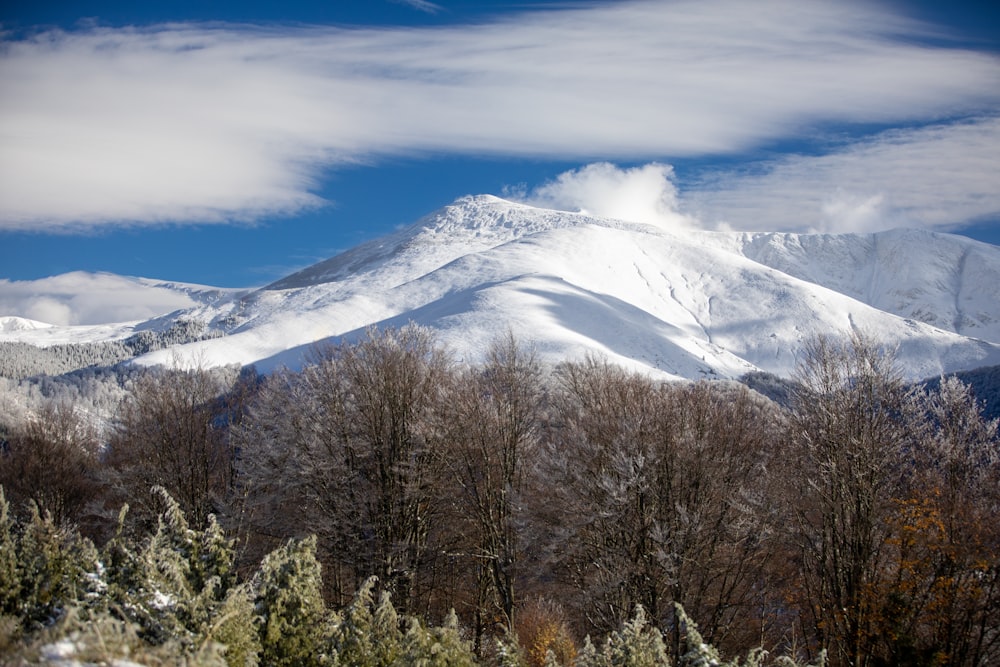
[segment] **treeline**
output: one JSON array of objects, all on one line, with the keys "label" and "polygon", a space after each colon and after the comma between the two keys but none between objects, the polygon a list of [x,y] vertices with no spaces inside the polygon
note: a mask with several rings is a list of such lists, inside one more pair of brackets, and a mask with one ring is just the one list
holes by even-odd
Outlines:
[{"label": "treeline", "polygon": [[[303,371],[223,376],[203,371],[149,373],[137,379],[106,443],[74,418],[73,406],[57,405],[11,430],[0,478],[22,527],[50,516],[52,526],[71,526],[96,545],[121,544],[138,553],[164,529],[162,487],[196,531],[216,530],[230,536],[232,585],[249,587],[275,552],[306,543],[323,576],[316,580],[325,609],[346,610],[384,595],[404,620],[387,623],[404,633],[411,623],[456,632],[471,660],[517,664],[709,664],[722,659],[693,653],[694,628],[681,610],[698,624],[698,647],[753,664],[794,660],[839,665],[987,665],[1000,661],[1000,455],[996,421],[985,420],[967,385],[949,378],[932,390],[909,388],[871,340],[817,340],[809,347],[784,407],[735,383],[662,384],[593,358],[544,371],[530,351],[509,337],[497,342],[479,367],[459,366],[426,329],[371,330],[363,341],[320,348]],[[69,604],[32,623],[22,614],[15,623],[24,647],[64,620]],[[619,641],[632,635],[658,658],[630,663],[599,637]],[[137,636],[154,648],[178,637],[150,634],[140,622]],[[250,608],[253,628],[267,622],[257,594]],[[327,632],[318,657],[343,650]],[[108,612],[117,623],[139,623],[131,617],[113,605]],[[129,591],[172,592],[133,583]],[[123,522],[116,519],[124,503],[131,507]],[[383,657],[363,664],[394,664]],[[204,618],[229,618],[216,610]]]},{"label": "treeline", "polygon": [[[967,386],[977,399],[983,416],[987,419],[1000,418],[1000,366],[987,366],[971,370],[954,372],[942,377],[929,378],[913,383],[910,389],[919,390],[938,391],[942,380],[949,378],[957,379]],[[795,397],[796,382],[792,379],[787,379],[762,371],[753,371],[739,378],[740,382],[786,408],[792,408]]]},{"label": "treeline", "polygon": [[[374,576],[362,583],[350,604],[341,609],[331,609],[323,599],[321,566],[316,557],[316,538],[292,539],[265,556],[252,575],[239,576],[233,542],[212,518],[202,530],[191,528],[179,506],[161,486],[153,490],[162,508],[155,531],[140,541],[124,537],[125,508],[121,513],[117,532],[100,550],[77,532],[32,509],[26,520],[13,519],[0,487],[0,656],[5,664],[81,664],[176,665],[208,667],[271,665],[294,667],[317,665],[336,667],[380,666],[469,667],[486,663],[506,667],[530,664],[561,664],[567,658],[580,667],[638,667],[671,664],[663,634],[649,620],[640,605],[631,620],[596,646],[588,637],[579,653],[569,644],[537,643],[523,649],[516,634],[497,637],[485,660],[471,645],[453,609],[437,627],[411,615],[399,615],[386,590],[376,595],[377,580]],[[677,666],[754,667],[762,664],[764,652],[756,649],[743,660],[723,662],[717,650],[705,643],[694,622],[679,608],[685,648]],[[789,658],[786,667],[797,667]]]},{"label": "treeline", "polygon": [[203,323],[191,320],[179,320],[163,331],[143,330],[121,340],[84,343],[59,344],[43,347],[21,342],[0,341],[0,378],[21,379],[41,375],[61,375],[84,368],[112,366],[139,355],[176,345],[223,336],[221,332],[207,328]]}]

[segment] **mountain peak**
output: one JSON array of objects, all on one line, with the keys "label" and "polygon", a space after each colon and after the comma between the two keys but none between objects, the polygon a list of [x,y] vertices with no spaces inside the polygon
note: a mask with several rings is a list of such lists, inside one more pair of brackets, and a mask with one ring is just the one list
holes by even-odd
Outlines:
[{"label": "mountain peak", "polygon": [[[312,285],[350,280],[382,270],[390,264],[396,279],[403,279],[414,271],[426,272],[469,253],[480,252],[535,233],[594,222],[592,218],[579,214],[537,208],[489,195],[469,195],[460,198],[410,225],[387,236],[373,240],[302,270],[267,286],[264,290],[280,290],[306,287]],[[401,274],[398,270],[402,265],[410,269]]]},{"label": "mountain peak", "polygon": [[[950,235],[897,231],[872,234],[818,235],[688,231],[679,234],[654,226],[534,207],[486,195],[462,197],[411,225],[307,268],[248,295],[199,299],[199,305],[166,317],[200,322],[228,335],[146,355],[140,363],[176,363],[190,357],[212,364],[253,363],[261,370],[300,365],[317,342],[355,338],[369,326],[400,326],[412,322],[434,329],[459,358],[476,362],[497,335],[509,330],[551,363],[596,354],[629,368],[671,378],[736,377],[754,369],[786,376],[795,370],[804,344],[816,335],[846,336],[858,329],[899,352],[900,371],[914,379],[1000,363],[1000,249]],[[3,335],[41,339],[41,332],[19,331]]]},{"label": "mountain peak", "polygon": [[706,232],[676,234],[648,225],[532,207],[491,196],[465,196],[392,234],[367,243],[273,284],[244,308],[228,338],[197,345],[223,349],[234,337],[246,335],[258,368],[299,364],[305,351],[319,340],[355,336],[369,325],[400,326],[412,321],[435,329],[460,358],[475,360],[498,332],[509,329],[552,362],[595,352],[623,365],[669,377],[735,377],[755,368],[786,376],[795,369],[803,343],[818,334],[847,335],[859,329],[898,349],[903,373],[915,378],[1000,362],[1000,253],[962,243],[953,236],[904,233],[826,235]]},{"label": "mountain peak", "polygon": [[557,228],[563,228],[596,222],[594,218],[582,214],[539,208],[489,195],[473,195],[460,198],[417,222],[412,228],[415,232],[415,241],[430,235],[433,243],[438,240],[439,235],[448,235],[458,242],[471,237],[477,237],[489,242],[501,243],[535,233]]}]

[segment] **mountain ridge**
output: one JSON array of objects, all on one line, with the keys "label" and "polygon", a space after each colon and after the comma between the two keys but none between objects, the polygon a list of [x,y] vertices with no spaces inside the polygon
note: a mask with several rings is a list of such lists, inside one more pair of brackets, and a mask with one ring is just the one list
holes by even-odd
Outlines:
[{"label": "mountain ridge", "polygon": [[[972,239],[923,230],[899,228],[876,233],[851,235],[767,233],[754,234],[743,253],[765,265],[844,293],[882,310],[909,317],[962,334],[994,341],[1000,340],[1000,321],[995,304],[1000,303],[1000,272],[997,265],[998,248]],[[861,240],[865,254],[854,254],[846,264],[842,252],[831,251],[829,247],[851,237]],[[829,265],[833,259],[840,260],[840,274],[828,267],[820,278],[815,275],[817,261],[825,260]],[[788,261],[795,250],[810,254],[810,263]],[[871,273],[864,288],[853,275]],[[937,286],[940,293],[936,303],[929,303],[934,293],[927,288]],[[975,312],[968,312],[962,301],[979,304]],[[919,250],[933,244],[934,255],[921,254]],[[814,246],[808,250],[802,247],[803,240]],[[951,302],[941,298],[945,293],[952,296]],[[785,243],[773,244],[775,238],[783,238]],[[885,275],[891,269],[896,275]],[[911,275],[916,270],[920,276]]]},{"label": "mountain ridge", "polygon": [[[901,369],[907,377],[916,378],[1000,363],[1000,248],[947,234],[902,230],[866,234],[815,234],[724,232],[678,229],[536,208],[485,195],[462,198],[407,227],[334,256],[256,290],[210,299],[166,316],[162,321],[193,320],[226,335],[138,357],[139,364],[191,362],[255,364],[262,370],[300,366],[315,344],[360,336],[370,326],[399,326],[411,321],[433,328],[460,360],[476,361],[491,339],[507,330],[536,346],[542,359],[554,362],[596,353],[627,367],[668,378],[736,377],[756,369],[786,377],[794,371],[802,346],[815,335],[862,331],[898,350]],[[31,332],[19,331],[19,340],[30,339]]]}]

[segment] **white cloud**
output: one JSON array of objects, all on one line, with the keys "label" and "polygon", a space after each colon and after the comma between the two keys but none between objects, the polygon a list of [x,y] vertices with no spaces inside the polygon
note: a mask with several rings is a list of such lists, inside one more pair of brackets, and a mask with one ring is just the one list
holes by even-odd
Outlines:
[{"label": "white cloud", "polygon": [[405,5],[422,12],[430,14],[435,14],[443,10],[441,6],[427,0],[390,0],[395,3]]},{"label": "white cloud", "polygon": [[50,297],[42,296],[36,298],[32,298],[15,305],[3,304],[0,308],[11,311],[10,313],[30,319],[51,324],[66,325],[73,323],[75,319],[74,314],[68,304]]},{"label": "white cloud", "polygon": [[719,172],[684,190],[681,208],[712,225],[723,223],[738,229],[842,232],[875,231],[899,226],[950,229],[978,219],[1000,216],[1000,117],[986,117],[967,122],[888,132],[824,155],[787,157],[758,167],[757,173]]},{"label": "white cloud", "polygon": [[644,0],[581,5],[557,11],[535,11],[471,26],[394,29],[190,25],[50,32],[1,45],[0,63],[0,229],[68,229],[112,223],[219,222],[296,211],[319,203],[313,192],[324,169],[386,155],[451,152],[579,159],[639,160],[737,151],[826,122],[918,122],[995,107],[1000,99],[1000,60],[995,55],[920,44],[927,28],[867,2],[799,0],[748,3],[743,0]]},{"label": "white cloud", "polygon": [[520,199],[534,206],[585,213],[600,217],[607,217],[658,225],[669,228],[688,227],[695,223],[678,212],[677,191],[673,181],[673,168],[656,162],[626,170],[606,162],[592,164],[559,175],[552,181],[538,187]]},{"label": "white cloud", "polygon": [[73,272],[52,277],[30,281],[12,281],[0,278],[0,316],[12,315],[57,325],[84,325],[143,320],[195,305],[195,300],[182,292],[142,281],[114,275]]}]

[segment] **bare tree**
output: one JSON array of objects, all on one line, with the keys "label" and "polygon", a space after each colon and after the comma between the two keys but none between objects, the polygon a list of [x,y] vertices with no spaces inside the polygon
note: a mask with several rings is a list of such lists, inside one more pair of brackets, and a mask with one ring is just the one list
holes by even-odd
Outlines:
[{"label": "bare tree", "polygon": [[435,469],[437,459],[430,448],[429,433],[451,377],[451,362],[428,330],[412,325],[400,329],[372,330],[358,343],[342,343],[317,350],[314,361],[299,374],[277,374],[268,384],[240,435],[250,482],[261,489],[255,513],[267,532],[280,533],[280,524],[317,533],[323,541],[331,595],[338,601],[348,601],[357,587],[374,574],[402,609],[409,609],[421,589],[426,560],[435,554],[428,544],[429,532],[440,510]]},{"label": "bare tree", "polygon": [[626,621],[637,603],[664,627],[675,628],[673,653],[680,651],[680,628],[673,616],[675,602],[690,610],[712,640],[724,639],[760,622],[753,594],[766,560],[773,528],[767,502],[769,443],[766,432],[775,419],[763,400],[755,401],[746,389],[724,394],[709,384],[658,386],[649,379],[597,362],[563,366],[560,423],[548,452],[548,489],[560,502],[551,504],[558,543],[567,546],[558,566],[580,592],[583,608],[590,622],[587,631],[606,631]]},{"label": "bare tree", "polygon": [[912,440],[906,388],[894,366],[893,357],[864,336],[856,335],[846,342],[819,337],[810,344],[797,374],[798,388],[790,426],[798,474],[791,480],[797,493],[792,499],[796,512],[794,541],[800,550],[800,580],[806,617],[819,646],[828,650],[831,664],[859,666],[870,663],[879,613],[877,595],[887,558],[888,519],[901,492],[904,453]]},{"label": "bare tree", "polygon": [[943,379],[937,390],[919,394],[916,405],[926,420],[911,453],[907,490],[897,498],[890,524],[890,568],[879,598],[882,602],[876,655],[886,663],[905,664],[989,665],[1000,661],[1000,564],[996,556],[1000,549],[1000,440],[996,420],[986,421],[968,387],[955,378]]},{"label": "bare tree", "polygon": [[57,523],[87,523],[88,506],[97,501],[101,491],[99,445],[96,431],[68,402],[44,403],[39,412],[9,433],[6,451],[0,454],[0,482],[15,507],[28,501],[33,502],[41,513],[49,513]]},{"label": "bare tree", "polygon": [[110,442],[108,462],[115,470],[123,498],[141,515],[149,518],[155,516],[156,509],[151,503],[150,488],[162,485],[176,500],[194,525],[203,526],[208,514],[217,512],[223,505],[232,483],[232,465],[234,454],[228,437],[229,417],[220,398],[229,388],[229,383],[219,373],[200,368],[186,371],[153,370],[138,378],[132,393],[122,405]]},{"label": "bare tree", "polygon": [[[679,432],[676,443],[677,451],[668,476],[660,480],[663,534],[656,547],[671,573],[671,614],[679,603],[696,620],[705,639],[719,647],[732,650],[761,642],[764,634],[778,621],[766,609],[777,530],[784,516],[774,504],[780,482],[774,475],[781,453],[773,436],[781,420],[775,405],[741,386],[734,387],[712,381],[672,387],[665,397],[675,411]],[[675,657],[680,655],[681,628],[675,616],[672,623]]]},{"label": "bare tree", "polygon": [[554,527],[553,553],[558,571],[580,592],[582,611],[588,617],[588,626],[581,630],[606,632],[627,620],[635,604],[641,604],[654,616],[661,611],[669,577],[655,551],[655,509],[650,478],[657,463],[654,451],[664,436],[671,437],[674,429],[667,427],[673,412],[662,412],[658,391],[648,378],[628,373],[617,367],[592,359],[584,363],[564,365],[559,370],[562,391],[556,395],[558,422],[549,437],[544,488],[548,496],[549,524]]},{"label": "bare tree", "polygon": [[457,383],[443,414],[444,445],[439,449],[444,467],[456,489],[454,521],[463,527],[456,549],[472,561],[477,595],[474,612],[477,647],[481,641],[487,618],[498,612],[508,633],[514,631],[515,589],[522,546],[520,521],[524,519],[521,504],[526,469],[530,468],[538,442],[542,391],[540,382],[541,370],[534,354],[521,348],[512,334],[492,344],[483,367],[469,368]]}]

